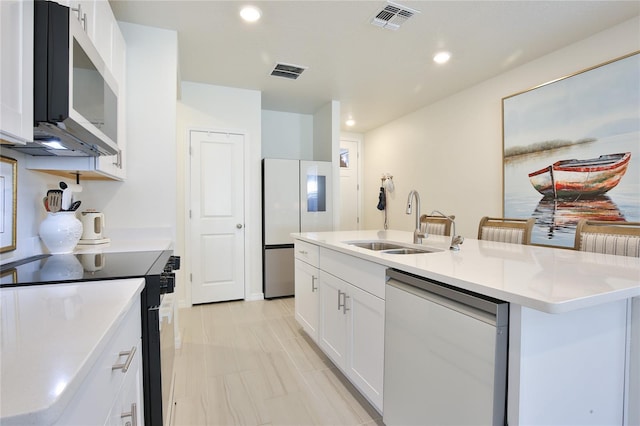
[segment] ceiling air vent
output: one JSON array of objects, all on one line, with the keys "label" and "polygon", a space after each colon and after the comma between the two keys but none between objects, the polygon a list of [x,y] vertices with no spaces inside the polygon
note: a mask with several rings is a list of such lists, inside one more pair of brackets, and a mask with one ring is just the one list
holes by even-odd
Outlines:
[{"label": "ceiling air vent", "polygon": [[415,14],[420,12],[420,11],[406,7],[390,1],[388,1],[384,8],[378,12],[371,20],[372,25],[392,30],[396,30],[405,22]]},{"label": "ceiling air vent", "polygon": [[295,80],[301,75],[303,71],[307,69],[307,67],[297,65],[281,63],[277,63],[271,73],[272,76],[282,77]]}]

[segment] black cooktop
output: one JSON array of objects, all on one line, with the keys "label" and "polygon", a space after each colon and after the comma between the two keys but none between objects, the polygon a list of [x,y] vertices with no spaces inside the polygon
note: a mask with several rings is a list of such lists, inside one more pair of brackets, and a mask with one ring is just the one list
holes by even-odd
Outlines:
[{"label": "black cooktop", "polygon": [[41,255],[35,256],[0,266],[0,287],[7,287],[100,280],[135,278],[161,274],[173,252],[169,250],[162,251],[149,251],[54,255]]}]

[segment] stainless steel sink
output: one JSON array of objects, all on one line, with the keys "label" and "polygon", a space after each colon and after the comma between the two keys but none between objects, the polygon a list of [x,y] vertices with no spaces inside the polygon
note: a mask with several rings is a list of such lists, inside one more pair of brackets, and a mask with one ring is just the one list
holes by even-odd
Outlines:
[{"label": "stainless steel sink", "polygon": [[441,252],[442,250],[425,247],[418,248],[413,246],[390,242],[378,241],[354,241],[345,243],[347,244],[374,251],[377,251],[388,254],[417,254]]},{"label": "stainless steel sink", "polygon": [[399,249],[395,249],[385,250],[384,253],[391,254],[414,254],[431,253],[440,252],[443,250],[431,249],[425,249],[405,248],[401,248]]},{"label": "stainless steel sink", "polygon": [[396,244],[386,242],[370,241],[364,242],[351,242],[347,243],[347,244],[366,249],[375,251],[379,251],[393,249],[399,249],[403,248],[403,246]]}]

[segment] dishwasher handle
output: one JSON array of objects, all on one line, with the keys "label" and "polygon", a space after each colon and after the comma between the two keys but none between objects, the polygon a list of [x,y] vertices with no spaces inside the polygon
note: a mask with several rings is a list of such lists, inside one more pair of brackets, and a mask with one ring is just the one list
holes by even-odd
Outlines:
[{"label": "dishwasher handle", "polygon": [[392,269],[387,269],[387,284],[447,307],[497,327],[508,325],[508,302],[502,301],[485,296],[465,291],[461,289],[423,277],[419,277]]}]

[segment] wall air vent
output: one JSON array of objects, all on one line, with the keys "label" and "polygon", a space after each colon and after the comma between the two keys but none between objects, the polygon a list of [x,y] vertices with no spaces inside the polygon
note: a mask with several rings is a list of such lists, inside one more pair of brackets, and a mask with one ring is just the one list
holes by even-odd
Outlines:
[{"label": "wall air vent", "polygon": [[270,75],[275,76],[282,77],[295,80],[301,75],[303,71],[307,69],[307,67],[297,65],[282,63],[277,63],[272,71]]},{"label": "wall air vent", "polygon": [[388,1],[382,10],[378,11],[371,21],[372,25],[395,31],[405,22],[415,14],[420,12],[420,11]]}]

